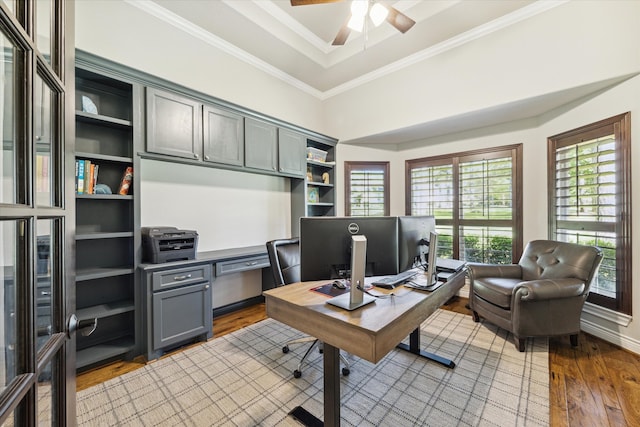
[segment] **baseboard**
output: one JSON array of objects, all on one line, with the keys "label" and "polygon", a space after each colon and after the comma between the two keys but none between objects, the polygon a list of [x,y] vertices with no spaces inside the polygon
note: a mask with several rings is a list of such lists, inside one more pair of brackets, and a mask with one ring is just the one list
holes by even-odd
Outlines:
[{"label": "baseboard", "polygon": [[581,330],[584,332],[602,339],[610,343],[632,352],[636,354],[640,354],[640,341],[614,332],[595,323],[581,319]]},{"label": "baseboard", "polygon": [[219,307],[213,309],[213,317],[219,316],[231,313],[241,309],[247,308],[257,304],[264,303],[265,300],[263,296],[259,295],[254,297],[237,302],[223,306]]}]

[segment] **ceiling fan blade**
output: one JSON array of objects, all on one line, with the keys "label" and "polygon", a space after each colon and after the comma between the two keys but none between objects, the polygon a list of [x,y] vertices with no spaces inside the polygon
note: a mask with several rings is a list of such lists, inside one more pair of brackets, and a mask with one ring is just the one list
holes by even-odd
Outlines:
[{"label": "ceiling fan blade", "polygon": [[396,9],[392,7],[388,7],[389,11],[387,17],[387,21],[396,28],[400,32],[404,33],[410,29],[415,23],[415,21]]},{"label": "ceiling fan blade", "polygon": [[294,6],[310,5],[317,4],[334,3],[344,1],[342,0],[291,0],[291,5]]},{"label": "ceiling fan blade", "polygon": [[347,39],[350,34],[351,30],[348,26],[346,22],[340,29],[331,45],[337,46],[335,45],[344,45]]}]

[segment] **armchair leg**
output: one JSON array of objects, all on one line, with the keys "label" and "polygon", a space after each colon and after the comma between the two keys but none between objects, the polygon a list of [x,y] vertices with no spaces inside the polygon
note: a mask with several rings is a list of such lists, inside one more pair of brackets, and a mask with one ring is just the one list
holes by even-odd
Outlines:
[{"label": "armchair leg", "polygon": [[526,342],[526,338],[524,338],[514,337],[516,346],[519,352],[524,352],[525,350]]},{"label": "armchair leg", "polygon": [[480,321],[480,318],[477,312],[476,311],[472,311],[472,313],[473,321],[477,323],[478,322]]},{"label": "armchair leg", "polygon": [[568,338],[570,338],[570,342],[572,347],[577,347],[578,345],[578,334],[573,334]]}]

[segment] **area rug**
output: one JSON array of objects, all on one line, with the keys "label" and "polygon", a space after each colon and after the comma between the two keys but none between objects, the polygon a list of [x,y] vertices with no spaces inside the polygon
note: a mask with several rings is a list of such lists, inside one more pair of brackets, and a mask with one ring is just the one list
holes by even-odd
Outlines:
[{"label": "area rug", "polygon": [[[549,419],[548,343],[546,339],[529,339],[525,353],[517,351],[509,334],[489,324],[474,323],[470,316],[438,309],[421,327],[421,345],[427,351],[452,359],[456,364],[455,369],[449,369],[401,350],[394,350],[376,365],[350,355],[351,373],[341,378],[341,425],[349,426],[548,426]],[[308,344],[302,344],[283,355],[281,348],[285,342],[304,335],[270,318],[261,322],[146,365],[142,368],[79,392],[77,398],[78,424],[88,426],[293,426],[300,425],[287,413],[299,404],[320,418],[323,413],[322,355],[315,351],[303,368],[302,378],[295,379],[292,374]]]}]

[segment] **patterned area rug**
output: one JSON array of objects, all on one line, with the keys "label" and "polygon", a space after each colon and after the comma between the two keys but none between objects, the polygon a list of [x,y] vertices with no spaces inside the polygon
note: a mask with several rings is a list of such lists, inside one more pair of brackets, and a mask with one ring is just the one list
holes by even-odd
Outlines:
[{"label": "patterned area rug", "polygon": [[[473,322],[470,316],[438,309],[421,327],[421,344],[425,350],[452,359],[458,365],[452,370],[400,350],[394,350],[376,365],[350,355],[351,375],[341,378],[342,426],[547,426],[549,422],[548,344],[546,339],[529,339],[525,353],[517,352],[511,336],[491,325]],[[303,334],[272,319],[267,320],[167,357],[139,369],[78,393],[77,406],[79,426],[295,426],[300,425],[287,413],[299,404],[317,416],[322,417],[322,355],[314,351],[299,380],[291,375],[308,344],[299,345],[286,355],[281,350],[284,343]]]}]

